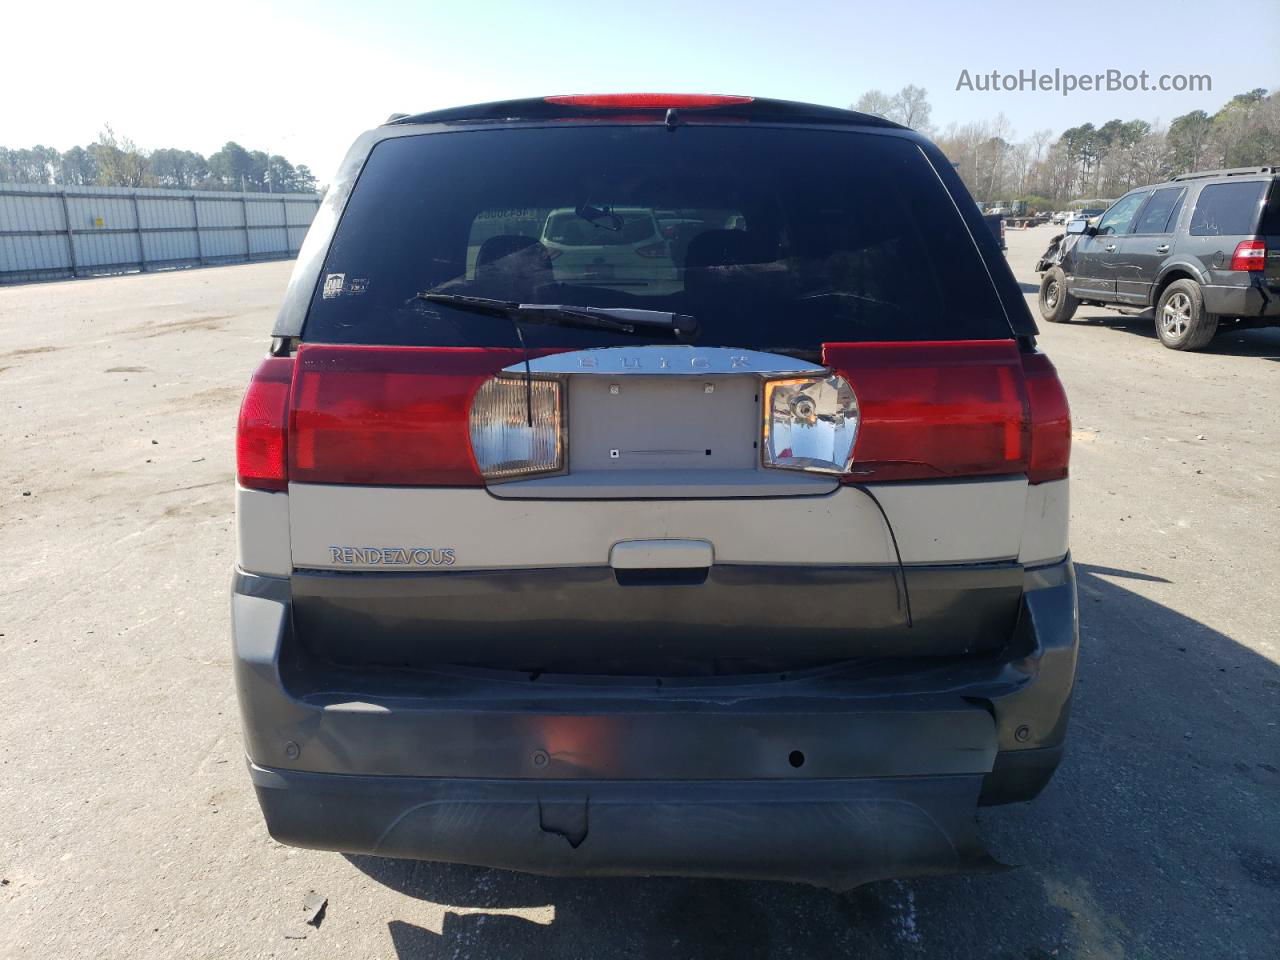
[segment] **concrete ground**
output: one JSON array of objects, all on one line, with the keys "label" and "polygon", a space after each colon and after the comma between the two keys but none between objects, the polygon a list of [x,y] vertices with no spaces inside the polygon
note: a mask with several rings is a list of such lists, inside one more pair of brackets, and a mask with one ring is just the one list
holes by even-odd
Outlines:
[{"label": "concrete ground", "polygon": [[[275,263],[0,289],[0,706],[0,956],[17,958],[694,957],[1209,958],[1278,956],[1280,942],[1280,329],[1223,336],[1201,354],[1172,353],[1154,340],[1151,320],[1089,307],[1070,325],[1045,327],[1042,342],[1065,378],[1075,417],[1073,540],[1081,587],[1083,650],[1069,753],[1055,781],[1033,804],[981,811],[982,830],[998,858],[1022,867],[1002,874],[873,885],[843,896],[790,885],[676,880],[569,881],[286,849],[267,838],[244,768],[228,659],[227,590],[232,560],[232,433],[239,395],[262,350],[291,265]],[[1035,258],[1055,229],[1010,232],[1010,262],[1033,299]],[[319,928],[301,923],[312,890],[328,899]]]}]

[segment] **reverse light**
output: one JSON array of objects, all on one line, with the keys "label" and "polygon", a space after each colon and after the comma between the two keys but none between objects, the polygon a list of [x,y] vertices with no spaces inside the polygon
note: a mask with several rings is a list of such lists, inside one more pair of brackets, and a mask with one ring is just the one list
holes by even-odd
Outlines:
[{"label": "reverse light", "polygon": [[1242,241],[1235,247],[1230,265],[1230,270],[1253,271],[1261,271],[1265,270],[1266,248],[1264,241],[1254,239]]},{"label": "reverse light", "polygon": [[764,385],[763,465],[769,467],[841,474],[848,470],[859,426],[859,408],[853,390],[842,376],[833,375],[823,378],[794,378],[767,380]]},{"label": "reverse light", "polygon": [[487,380],[474,395],[469,417],[469,427],[472,450],[481,473],[485,479],[506,479],[533,474],[558,472],[564,468],[563,416],[561,384],[556,380],[498,376]]},{"label": "reverse light", "polygon": [[294,367],[292,357],[266,357],[254,373],[240,407],[236,437],[237,482],[243,487],[267,491],[285,491],[288,484],[287,453],[287,428],[290,390]]},{"label": "reverse light", "polygon": [[754,98],[746,96],[694,94],[632,93],[628,94],[582,94],[544,97],[545,102],[562,105],[607,108],[630,108],[653,109],[713,107],[751,103]]}]

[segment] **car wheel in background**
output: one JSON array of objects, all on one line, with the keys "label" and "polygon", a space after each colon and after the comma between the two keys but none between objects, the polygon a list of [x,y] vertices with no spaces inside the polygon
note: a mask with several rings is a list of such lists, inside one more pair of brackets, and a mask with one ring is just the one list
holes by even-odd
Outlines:
[{"label": "car wheel in background", "polygon": [[1154,318],[1157,335],[1165,347],[1177,350],[1198,350],[1207,345],[1216,333],[1218,325],[1218,317],[1205,311],[1202,293],[1196,281],[1185,279],[1173,282],[1164,290],[1156,305]]},{"label": "car wheel in background", "polygon": [[1044,320],[1053,323],[1065,322],[1071,319],[1079,304],[1079,300],[1068,292],[1064,274],[1060,267],[1053,267],[1043,275],[1038,296],[1039,311]]}]

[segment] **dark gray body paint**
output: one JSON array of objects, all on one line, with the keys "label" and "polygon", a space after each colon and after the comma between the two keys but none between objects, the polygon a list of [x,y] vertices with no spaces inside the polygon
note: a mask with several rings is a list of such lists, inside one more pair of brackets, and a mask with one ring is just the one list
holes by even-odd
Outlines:
[{"label": "dark gray body paint", "polygon": [[[1055,259],[1037,265],[1041,270],[1055,263],[1063,269],[1070,293],[1086,302],[1147,308],[1153,306],[1168,283],[1181,278],[1193,279],[1202,289],[1206,313],[1265,323],[1280,316],[1280,286],[1276,286],[1280,268],[1271,267],[1270,257],[1265,273],[1227,270],[1238,242],[1259,236],[1266,242],[1269,253],[1278,249],[1280,238],[1258,234],[1205,236],[1193,236],[1189,228],[1200,192],[1207,186],[1227,182],[1226,177],[1207,177],[1139,188],[1116,200],[1116,204],[1137,193],[1151,193],[1164,188],[1183,186],[1186,191],[1176,220],[1165,233],[1126,233],[1113,236],[1065,236]],[[1273,174],[1231,175],[1230,182],[1274,182]],[[1137,223],[1144,211],[1140,208],[1132,222]]]},{"label": "dark gray body paint", "polygon": [[[961,655],[1000,648],[1012,632],[1022,589],[1022,567],[1012,564],[911,567],[756,565],[717,564],[697,571],[674,571],[629,581],[607,566],[523,570],[408,573],[294,573],[292,607],[298,637],[312,655],[340,664],[427,667],[443,663],[548,672],[699,674],[712,662],[731,672],[734,665],[769,662],[779,669],[865,657]],[[911,621],[908,625],[906,589],[910,591]]]}]

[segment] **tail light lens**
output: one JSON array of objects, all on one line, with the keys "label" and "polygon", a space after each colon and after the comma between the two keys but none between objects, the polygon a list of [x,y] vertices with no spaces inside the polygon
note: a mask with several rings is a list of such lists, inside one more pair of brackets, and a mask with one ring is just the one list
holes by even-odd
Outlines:
[{"label": "tail light lens", "polygon": [[763,462],[765,466],[830,473],[843,473],[847,471],[857,435],[859,422],[858,403],[851,387],[843,377],[835,375],[824,378],[799,378],[768,380],[764,385]]},{"label": "tail light lens", "polygon": [[1265,242],[1259,240],[1248,240],[1239,242],[1234,250],[1230,265],[1230,270],[1253,271],[1261,271],[1265,270],[1266,250]]},{"label": "tail light lens", "polygon": [[564,465],[564,447],[562,429],[562,384],[554,380],[501,376],[487,380],[476,393],[470,409],[469,426],[471,447],[481,474],[487,479],[502,479],[531,474],[560,471]]},{"label": "tail light lens", "polygon": [[481,486],[484,482],[471,451],[468,416],[474,394],[493,376],[522,357],[519,350],[495,348],[415,348],[303,345],[298,352],[289,438],[290,476],[294,482],[397,485]]},{"label": "tail light lens", "polygon": [[1064,389],[1050,360],[1044,354],[1024,354],[1022,359],[1030,412],[1031,434],[1027,476],[1032,484],[1065,478],[1068,473],[1071,438],[1071,424],[1069,407]]},{"label": "tail light lens", "polygon": [[236,438],[237,480],[241,486],[257,490],[285,491],[288,484],[287,453],[287,429],[290,391],[294,368],[293,358],[267,357],[253,374],[240,408]]},{"label": "tail light lens", "polygon": [[1067,476],[1071,428],[1065,393],[1052,364],[1044,354],[1022,354],[1014,340],[937,343],[869,343],[824,345],[824,361],[847,379],[857,394],[860,422],[847,479],[851,481],[888,481],[970,476],[1025,474],[1033,484]]},{"label": "tail light lens", "polygon": [[851,384],[858,398],[860,422],[849,479],[853,481],[886,481],[1026,473],[1029,437],[1020,353],[1016,343],[1009,340],[935,343],[865,343],[824,345],[824,360]]}]

